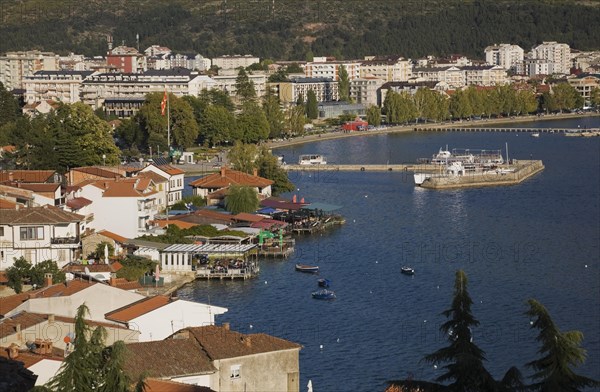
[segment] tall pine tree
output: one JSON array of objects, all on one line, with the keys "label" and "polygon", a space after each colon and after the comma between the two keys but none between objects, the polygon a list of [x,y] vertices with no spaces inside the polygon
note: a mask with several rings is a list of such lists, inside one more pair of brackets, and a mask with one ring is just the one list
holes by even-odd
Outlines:
[{"label": "tall pine tree", "polygon": [[441,325],[440,330],[447,337],[449,345],[425,357],[424,361],[436,364],[441,363],[448,363],[443,367],[447,371],[436,379],[441,382],[451,380],[450,389],[456,391],[467,392],[494,391],[496,387],[495,382],[482,363],[485,359],[484,352],[473,341],[472,329],[480,324],[474,317],[471,311],[472,300],[467,290],[467,277],[464,271],[460,270],[456,272],[454,296],[451,306],[441,314],[450,319]]}]

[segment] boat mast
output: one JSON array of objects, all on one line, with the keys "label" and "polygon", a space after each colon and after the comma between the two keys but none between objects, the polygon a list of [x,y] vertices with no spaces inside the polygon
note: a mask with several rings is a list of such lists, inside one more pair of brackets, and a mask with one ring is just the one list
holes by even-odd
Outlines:
[{"label": "boat mast", "polygon": [[508,144],[506,141],[506,157],[507,165],[508,165],[510,161],[509,160],[508,148]]}]

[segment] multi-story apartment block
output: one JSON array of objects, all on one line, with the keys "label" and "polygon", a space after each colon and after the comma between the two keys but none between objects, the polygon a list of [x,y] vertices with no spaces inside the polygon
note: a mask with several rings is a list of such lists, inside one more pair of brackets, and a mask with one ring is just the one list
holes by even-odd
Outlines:
[{"label": "multi-story apartment block", "polygon": [[176,54],[168,53],[170,54],[165,54],[154,57],[148,58],[148,69],[163,69],[184,68],[192,70],[199,70],[201,71],[209,69],[211,65],[210,59],[204,58],[201,54],[193,55]]},{"label": "multi-story apartment block", "polygon": [[487,46],[484,51],[486,59],[486,63],[492,65],[498,65],[507,70],[509,69],[513,69],[524,60],[524,51],[519,45],[505,44]]},{"label": "multi-story apartment block", "polygon": [[386,81],[408,81],[412,76],[412,65],[411,61],[397,56],[392,57],[366,57],[364,61],[361,62],[359,70],[360,78],[374,77]]},{"label": "multi-story apartment block", "polygon": [[0,57],[0,82],[4,85],[7,90],[18,89],[23,89],[23,79],[28,76],[32,75],[36,72],[41,70],[54,71],[59,69],[59,56],[51,52],[29,51],[22,51],[18,52],[9,52]]},{"label": "multi-story apartment block", "polygon": [[175,70],[151,70],[140,74],[130,73],[95,73],[87,77],[82,84],[81,100],[95,109],[102,107],[109,114],[113,114],[119,117],[129,117],[137,113],[148,93],[166,91],[177,96],[192,95],[198,95],[203,84],[199,83],[202,79],[198,74],[186,69],[177,69]]},{"label": "multi-story apartment block", "polygon": [[23,82],[23,86],[25,90],[25,102],[29,104],[49,100],[71,104],[81,100],[81,87],[84,80],[94,72],[90,71],[74,71],[62,70],[60,71],[39,71],[32,75],[24,78]]},{"label": "multi-story apartment block", "polygon": [[245,68],[253,64],[260,62],[260,58],[249,55],[237,55],[229,56],[225,55],[227,56],[216,57],[212,59],[212,65],[216,66],[220,69],[235,69],[241,67]]},{"label": "multi-story apartment block", "polygon": [[554,63],[544,59],[540,59],[526,58],[523,63],[523,73],[530,77],[538,75],[550,75],[554,73]]},{"label": "multi-story apartment block", "polygon": [[417,77],[417,81],[431,81],[442,82],[452,89],[460,88],[464,87],[466,83],[465,78],[465,71],[464,71],[458,67],[453,66],[451,67],[429,67],[419,68],[415,67],[413,70],[413,76]]},{"label": "multi-story apartment block", "polygon": [[278,93],[281,104],[288,104],[297,102],[300,95],[305,102],[309,91],[312,90],[315,94],[318,102],[324,102],[337,101],[339,98],[338,82],[327,78],[297,78],[288,82],[274,83],[268,84]]},{"label": "multi-story apartment block", "polygon": [[144,50],[144,54],[148,57],[161,56],[159,55],[169,54],[171,53],[171,49],[167,47],[157,45],[153,45]]},{"label": "multi-story apartment block", "polygon": [[507,73],[504,68],[498,65],[487,65],[483,66],[477,66],[461,67],[465,75],[465,85],[489,86],[502,85],[507,83]]},{"label": "multi-story apartment block", "polygon": [[585,72],[594,72],[589,68],[600,65],[600,51],[580,52],[575,53],[574,54],[572,50],[572,68],[579,69]]},{"label": "multi-story apartment block", "polygon": [[108,52],[106,59],[106,64],[116,67],[125,73],[139,73],[143,72],[147,69],[146,62],[146,57],[134,48],[125,46],[118,46]]},{"label": "multi-story apartment block", "polygon": [[405,92],[410,94],[414,94],[420,89],[424,88],[432,90],[437,90],[439,82],[435,81],[427,81],[423,82],[387,82],[381,86],[379,90],[379,94],[380,106],[384,103],[388,92],[393,91],[398,93]]},{"label": "multi-story apartment block", "polygon": [[538,59],[545,60],[549,63],[551,63],[551,73],[562,74],[569,74],[571,65],[571,51],[568,44],[560,43],[553,41],[549,41],[535,47],[532,50],[529,57],[532,59]]},{"label": "multi-story apartment block", "polygon": [[349,95],[353,102],[367,106],[372,105],[378,105],[378,90],[386,81],[382,79],[374,77],[365,77],[351,80],[349,84]]},{"label": "multi-story apartment block", "polygon": [[[236,72],[220,72],[220,74],[211,78],[214,82],[214,88],[227,92],[232,98],[235,98],[236,92],[236,81],[238,73]],[[257,97],[262,97],[265,93],[266,89],[267,77],[263,72],[254,72],[252,73],[247,73],[249,80],[253,82]]]},{"label": "multi-story apartment block", "polygon": [[594,88],[600,88],[600,77],[593,75],[582,75],[568,80],[569,84],[574,87],[582,96],[584,100],[584,106],[591,106],[591,93]]},{"label": "multi-story apartment block", "polygon": [[330,79],[335,81],[339,81],[339,72],[340,66],[344,66],[348,75],[348,79],[352,80],[360,77],[361,62],[359,61],[346,62],[340,61],[327,61],[327,58],[319,57],[315,57],[313,62],[307,62],[304,68],[306,78],[321,78]]}]

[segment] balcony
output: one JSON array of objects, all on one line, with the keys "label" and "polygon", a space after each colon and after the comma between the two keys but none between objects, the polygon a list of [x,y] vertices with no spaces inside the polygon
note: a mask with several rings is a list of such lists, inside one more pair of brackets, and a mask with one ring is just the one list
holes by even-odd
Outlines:
[{"label": "balcony", "polygon": [[79,244],[81,238],[77,237],[55,237],[50,239],[50,241],[52,245],[61,245],[68,244],[72,245],[75,244]]}]

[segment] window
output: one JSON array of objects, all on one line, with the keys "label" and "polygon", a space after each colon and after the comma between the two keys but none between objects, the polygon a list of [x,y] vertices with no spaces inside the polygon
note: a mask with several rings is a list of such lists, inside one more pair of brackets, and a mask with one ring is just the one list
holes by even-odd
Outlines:
[{"label": "window", "polygon": [[0,227],[0,237],[3,237],[4,235],[4,227]]},{"label": "window", "polygon": [[230,378],[233,379],[237,379],[241,378],[241,365],[232,365],[231,368],[231,374]]},{"label": "window", "polygon": [[20,239],[23,240],[40,240],[44,239],[44,233],[43,228],[42,226],[39,226],[35,227],[21,227],[20,230]]}]

